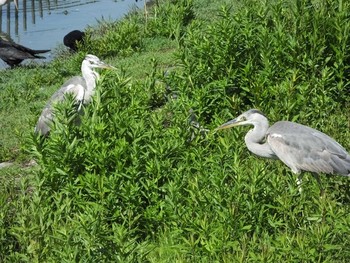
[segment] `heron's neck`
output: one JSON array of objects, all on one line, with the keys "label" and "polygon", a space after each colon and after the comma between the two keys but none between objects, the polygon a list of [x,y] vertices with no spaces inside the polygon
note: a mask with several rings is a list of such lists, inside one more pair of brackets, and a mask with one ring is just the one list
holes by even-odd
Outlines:
[{"label": "heron's neck", "polygon": [[86,103],[90,102],[92,96],[93,96],[95,90],[96,84],[97,79],[98,81],[99,76],[100,75],[91,68],[83,63],[82,68],[82,73],[83,77],[85,80],[86,84],[84,98],[84,103]]},{"label": "heron's neck", "polygon": [[254,124],[254,128],[249,131],[246,135],[245,138],[245,142],[249,150],[255,154],[262,157],[269,158],[276,158],[276,156],[265,139],[266,139],[266,133],[269,127],[269,124],[267,120],[266,121],[257,123]]}]

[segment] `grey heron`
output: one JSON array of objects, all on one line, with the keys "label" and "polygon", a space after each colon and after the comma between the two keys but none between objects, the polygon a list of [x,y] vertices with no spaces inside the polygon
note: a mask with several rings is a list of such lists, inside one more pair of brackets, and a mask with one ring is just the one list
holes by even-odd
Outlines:
[{"label": "grey heron", "polygon": [[77,51],[77,43],[80,43],[84,41],[85,33],[81,31],[77,30],[73,30],[64,36],[63,41],[64,45],[68,47],[73,51]]},{"label": "grey heron", "polygon": [[37,55],[37,54],[49,52],[51,50],[34,50],[21,45],[17,44],[6,36],[5,34],[0,34],[0,58],[8,64],[12,68],[26,59],[41,59],[45,58],[45,57]]},{"label": "grey heron", "polygon": [[[2,6],[9,2],[9,0],[0,0],[0,6]],[[14,0],[14,3],[17,10],[18,10],[18,5],[17,0]]]},{"label": "grey heron", "polygon": [[97,68],[116,69],[112,66],[107,64],[100,60],[97,56],[90,54],[86,56],[81,65],[82,76],[76,76],[70,79],[63,84],[60,89],[55,92],[52,96],[49,101],[44,108],[38,121],[35,129],[35,133],[39,133],[44,136],[48,135],[50,130],[50,126],[49,124],[53,119],[54,116],[53,111],[54,104],[64,100],[66,95],[69,93],[73,95],[74,98],[78,105],[78,110],[80,110],[82,104],[87,104],[90,102],[95,90],[96,82],[100,75],[93,69]]},{"label": "grey heron", "polygon": [[[259,156],[267,158],[279,159],[292,170],[293,173],[300,174],[297,181],[300,192],[301,190],[300,186],[301,180],[301,172],[306,171],[311,172],[320,184],[318,175],[319,173],[332,174],[337,174],[345,176],[350,176],[350,156],[346,150],[337,142],[327,135],[315,129],[294,122],[284,121],[278,121],[270,127],[268,120],[262,112],[256,109],[252,109],[245,112],[236,118],[218,127],[216,130],[220,130],[236,126],[249,125],[253,125],[253,129],[249,130],[245,137],[245,143],[250,151]],[[323,190],[321,186],[321,193]]]}]

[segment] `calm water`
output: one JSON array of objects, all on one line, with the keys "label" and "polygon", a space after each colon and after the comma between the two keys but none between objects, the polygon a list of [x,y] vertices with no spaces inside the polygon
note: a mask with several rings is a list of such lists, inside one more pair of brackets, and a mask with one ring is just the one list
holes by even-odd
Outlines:
[{"label": "calm water", "polygon": [[[88,0],[84,1],[74,0],[18,0],[19,4],[19,9],[17,13],[13,2],[1,7],[0,28],[2,32],[9,34],[15,42],[33,49],[55,49],[62,43],[64,35],[73,30],[77,29],[82,31],[88,26],[93,26],[103,19],[108,21],[122,18],[125,14],[134,9],[142,9],[144,4],[143,0],[136,1],[134,0],[104,0],[96,1]],[[52,53],[46,53],[47,61],[52,59]],[[5,63],[0,60],[0,68],[7,67]]]}]

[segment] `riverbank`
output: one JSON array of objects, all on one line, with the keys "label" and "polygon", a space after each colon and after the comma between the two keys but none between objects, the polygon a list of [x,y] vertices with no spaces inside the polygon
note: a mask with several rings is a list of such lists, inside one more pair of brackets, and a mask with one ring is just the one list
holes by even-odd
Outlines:
[{"label": "riverbank", "polygon": [[[348,49],[349,5],[336,3],[325,5],[321,2],[303,3],[293,1],[261,3],[248,0],[236,2],[229,1],[183,0],[179,1],[161,1],[140,14],[131,14],[121,21],[110,24],[103,23],[90,31],[87,43],[78,54],[59,53],[56,59],[44,67],[32,65],[4,71],[0,75],[0,135],[1,141],[0,162],[14,164],[0,169],[0,261],[5,262],[228,262],[262,261],[273,262],[346,262],[350,254],[350,206],[348,178],[337,176],[320,176],[326,194],[321,198],[317,181],[305,173],[301,194],[289,169],[280,162],[258,158],[249,153],[244,143],[245,128],[222,132],[213,132],[216,127],[250,108],[260,108],[272,122],[283,119],[300,122],[327,133],[349,149],[349,104],[348,93],[349,79],[347,62],[350,57]],[[50,137],[44,141],[33,135],[33,128],[46,102],[65,80],[80,74],[81,61],[87,53],[96,55],[118,69],[114,71],[99,71],[101,76],[93,102],[85,108],[80,127],[71,124],[62,108]]]}]

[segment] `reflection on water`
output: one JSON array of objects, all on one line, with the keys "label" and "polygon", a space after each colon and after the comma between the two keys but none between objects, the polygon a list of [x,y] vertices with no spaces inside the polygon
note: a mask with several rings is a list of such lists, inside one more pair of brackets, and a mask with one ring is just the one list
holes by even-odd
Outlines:
[{"label": "reflection on water", "polygon": [[[127,0],[88,0],[84,1],[76,0],[18,0],[19,11],[15,7],[13,0],[0,8],[0,28],[1,32],[8,33],[15,42],[33,49],[55,49],[57,45],[62,43],[64,35],[73,30],[77,29],[82,31],[88,26],[96,25],[98,21],[105,20],[114,20],[119,19],[133,8],[143,8],[143,1]],[[6,65],[0,61],[0,68]]]}]

